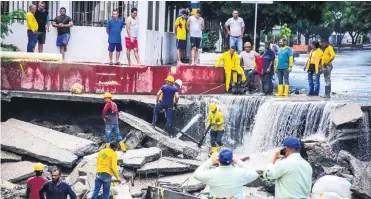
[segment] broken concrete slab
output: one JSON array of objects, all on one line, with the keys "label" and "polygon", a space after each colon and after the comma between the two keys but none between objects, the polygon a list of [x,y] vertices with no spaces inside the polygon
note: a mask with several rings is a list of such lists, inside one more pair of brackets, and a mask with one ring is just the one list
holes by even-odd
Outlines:
[{"label": "broken concrete slab", "polygon": [[182,164],[167,160],[163,158],[153,162],[147,163],[144,166],[137,170],[137,173],[140,174],[146,174],[144,175],[150,174],[169,173],[178,173],[183,172],[190,171],[194,170],[188,165]]},{"label": "broken concrete slab", "polygon": [[22,158],[23,157],[14,153],[9,152],[4,150],[1,150],[1,162],[14,162],[21,161]]},{"label": "broken concrete slab", "polygon": [[[158,184],[159,182],[160,186],[165,185],[169,188],[172,187],[176,187],[177,189],[175,190],[180,190],[181,192],[185,191],[189,193],[203,190],[206,186],[197,180],[193,177],[193,171],[192,173],[188,173],[179,175],[174,175],[170,176],[162,177],[158,179]],[[174,190],[176,189],[171,189]]]},{"label": "broken concrete slab", "polygon": [[98,153],[96,153],[84,157],[77,165],[65,180],[68,184],[74,185],[79,179],[82,175],[84,177],[85,185],[86,185],[88,190],[92,188],[94,188],[96,169],[96,163],[98,155]]},{"label": "broken concrete slab", "polygon": [[196,170],[202,163],[202,162],[198,160],[186,159],[182,159],[170,157],[163,157],[164,159],[178,163],[182,164],[189,165],[191,169]]},{"label": "broken concrete slab", "polygon": [[144,133],[134,128],[129,131],[130,132],[126,135],[125,140],[125,144],[127,145],[127,149],[129,150],[137,148],[138,144],[139,146],[140,144],[146,136]]},{"label": "broken concrete slab", "polygon": [[118,164],[127,167],[134,168],[138,168],[142,167],[145,163],[153,161],[159,159],[161,155],[161,151],[159,148],[155,147],[150,147],[152,148],[143,148],[139,149],[129,150],[126,152],[117,152],[118,154]]},{"label": "broken concrete slab", "polygon": [[244,190],[244,199],[274,199],[274,198],[273,194],[266,192],[263,187],[245,187]]},{"label": "broken concrete slab", "polygon": [[337,109],[332,113],[331,117],[332,121],[335,125],[336,126],[344,125],[345,124],[354,123],[358,121],[363,117],[363,113],[361,109],[361,105],[357,104],[346,104],[346,105]]},{"label": "broken concrete slab", "polygon": [[131,193],[130,193],[128,184],[117,184],[117,183],[111,188],[112,190],[112,195],[114,195],[114,198],[127,199],[132,199]]},{"label": "broken concrete slab", "polygon": [[141,119],[130,114],[124,112],[120,112],[119,116],[120,120],[124,121],[127,124],[138,130],[139,130],[145,134],[149,137],[157,141],[161,144],[169,148],[175,152],[183,154],[188,157],[190,157],[195,160],[199,153],[199,149],[196,147],[191,146],[183,141],[180,140],[176,138],[171,138],[161,133],[157,130],[153,129],[151,125],[145,121]]},{"label": "broken concrete slab", "polygon": [[94,142],[84,139],[63,133],[50,129],[29,123],[14,119],[9,119],[8,121],[2,122],[1,128],[2,132],[1,137],[2,141],[0,146],[4,149],[15,153],[29,156],[40,160],[70,168],[74,165],[79,157],[95,152],[97,150],[97,146]]},{"label": "broken concrete slab", "polygon": [[33,176],[34,174],[34,172],[33,167],[35,163],[27,161],[22,161],[20,162],[16,162],[2,163],[1,166],[1,178],[10,182],[15,183],[20,181],[25,180]]},{"label": "broken concrete slab", "polygon": [[10,189],[10,190],[15,188],[16,186],[16,185],[6,180],[0,179],[0,188],[9,189]]}]

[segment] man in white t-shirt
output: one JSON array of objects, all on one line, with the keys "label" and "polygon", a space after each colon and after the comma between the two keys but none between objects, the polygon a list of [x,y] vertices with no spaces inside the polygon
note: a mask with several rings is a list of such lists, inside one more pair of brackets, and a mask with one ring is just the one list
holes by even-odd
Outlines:
[{"label": "man in white t-shirt", "polygon": [[196,15],[194,15],[188,18],[187,25],[187,30],[189,30],[190,34],[190,38],[192,50],[192,60],[191,65],[194,66],[196,65],[196,61],[198,54],[198,50],[200,47],[202,35],[202,33],[205,27],[204,20],[201,16],[201,10],[197,10],[197,11]]},{"label": "man in white t-shirt", "polygon": [[227,20],[225,24],[226,33],[226,37],[230,36],[230,40],[229,38],[230,43],[230,47],[234,45],[237,49],[239,55],[240,54],[242,50],[242,45],[243,41],[242,40],[244,33],[245,29],[245,25],[243,19],[240,17],[238,17],[238,11],[233,11],[232,15],[233,17]]}]

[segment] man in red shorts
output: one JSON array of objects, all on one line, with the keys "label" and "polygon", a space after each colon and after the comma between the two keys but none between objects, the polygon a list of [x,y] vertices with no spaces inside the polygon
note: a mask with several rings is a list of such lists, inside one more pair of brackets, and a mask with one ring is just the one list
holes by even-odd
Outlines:
[{"label": "man in red shorts", "polygon": [[126,50],[128,62],[129,67],[131,64],[131,60],[130,55],[131,49],[134,49],[134,54],[138,64],[141,65],[143,65],[142,64],[139,58],[138,49],[138,43],[137,39],[138,37],[138,33],[139,25],[137,15],[137,8],[132,8],[131,11],[131,16],[127,18],[126,26],[126,30],[128,35],[125,39],[127,51]]}]

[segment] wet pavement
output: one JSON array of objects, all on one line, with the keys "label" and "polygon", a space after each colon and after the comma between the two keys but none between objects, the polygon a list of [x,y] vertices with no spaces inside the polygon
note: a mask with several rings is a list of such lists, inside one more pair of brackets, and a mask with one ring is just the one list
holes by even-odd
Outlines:
[{"label": "wet pavement", "polygon": [[[331,78],[332,78],[332,92],[336,93],[340,95],[354,96],[365,97],[371,96],[371,51],[354,51],[352,52],[341,52],[337,54],[335,59],[333,62],[334,69],[333,67]],[[301,54],[300,57],[295,58],[295,61],[293,71],[290,75],[290,83],[293,89],[301,90],[308,88],[307,81],[307,73],[303,71],[303,67],[307,60],[307,54]],[[323,74],[321,76],[321,86],[320,93],[323,93],[325,84]]]}]

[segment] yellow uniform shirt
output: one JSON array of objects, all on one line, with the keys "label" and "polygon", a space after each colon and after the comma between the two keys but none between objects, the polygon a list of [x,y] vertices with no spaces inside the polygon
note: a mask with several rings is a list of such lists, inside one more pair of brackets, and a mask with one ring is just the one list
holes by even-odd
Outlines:
[{"label": "yellow uniform shirt", "polygon": [[325,50],[322,57],[322,64],[324,65],[331,64],[336,55],[334,50],[332,46],[330,44]]},{"label": "yellow uniform shirt", "polygon": [[178,40],[186,40],[186,20],[181,17],[177,18],[175,23],[177,28],[177,34],[176,36]]},{"label": "yellow uniform shirt", "polygon": [[224,126],[223,128],[224,123],[224,119],[223,115],[220,111],[216,111],[215,113],[210,112],[208,118],[207,126],[208,126],[212,123],[214,123],[216,124],[212,126],[212,130],[219,131],[224,130]]},{"label": "yellow uniform shirt", "polygon": [[98,173],[102,172],[112,175],[110,176],[115,176],[115,177],[118,181],[120,178],[118,174],[118,167],[117,165],[118,157],[115,151],[110,148],[106,148],[106,149],[101,150],[98,155],[96,172]]},{"label": "yellow uniform shirt", "polygon": [[35,17],[34,16],[31,12],[29,12],[26,14],[26,18],[27,26],[28,30],[32,30],[30,31],[35,32],[38,30],[38,24]]},{"label": "yellow uniform shirt", "polygon": [[307,70],[309,68],[310,64],[314,64],[315,66],[315,73],[318,74],[319,72],[319,68],[323,67],[321,62],[323,53],[321,49],[319,48],[315,49],[317,50],[313,50],[311,51],[309,56],[308,59],[306,66]]}]

